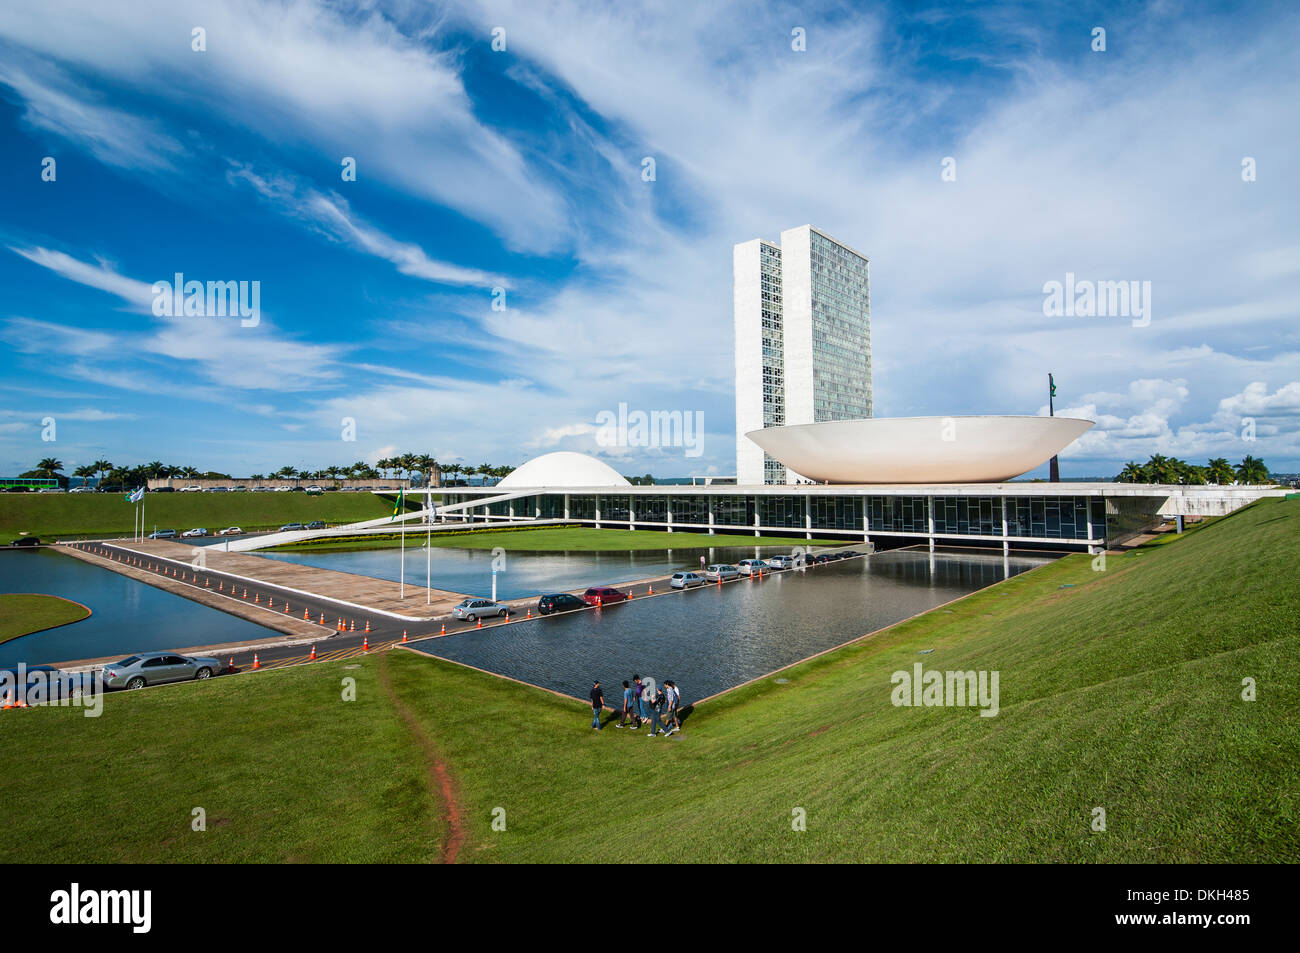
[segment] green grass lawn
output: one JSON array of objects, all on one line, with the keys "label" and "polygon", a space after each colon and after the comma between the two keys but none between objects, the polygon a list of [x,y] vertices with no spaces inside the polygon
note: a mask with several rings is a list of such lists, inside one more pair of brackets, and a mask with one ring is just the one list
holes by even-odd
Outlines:
[{"label": "green grass lawn", "polygon": [[[0,773],[0,859],[7,861],[427,860],[436,855],[447,826],[414,730],[428,736],[452,772],[468,831],[460,861],[690,862],[705,861],[1275,862],[1300,860],[1300,609],[1293,572],[1300,545],[1300,501],[1269,500],[1171,542],[1108,558],[1102,572],[1085,555],[1070,556],[786,671],[698,706],[680,735],[666,742],[612,728],[592,733],[584,704],[401,650],[343,664],[325,664],[108,697],[102,718],[86,719],[74,708],[3,712],[9,770]],[[976,709],[892,707],[890,675],[918,661],[929,670],[998,670],[1001,714],[982,719]],[[190,811],[199,805],[209,812],[208,832],[190,833]],[[357,701],[338,698],[344,676],[357,678]],[[1107,831],[1090,830],[1095,806],[1106,809]],[[1246,677],[1256,680],[1257,701],[1240,697]],[[791,830],[794,810],[806,811],[806,832]],[[497,808],[504,810],[505,831],[491,829]],[[391,698],[400,699],[417,729],[406,723]]]},{"label": "green grass lawn", "polygon": [[79,621],[90,615],[90,610],[77,603],[57,596],[42,594],[19,593],[15,594],[0,594],[0,643],[27,634]]},{"label": "green grass lawn", "polygon": [[[277,528],[285,523],[321,520],[331,523],[353,522],[391,514],[393,503],[370,493],[325,493],[315,497],[299,492],[276,493],[172,493],[148,493],[145,498],[146,529],[175,529],[179,532],[195,527],[207,527],[211,532],[234,524],[246,530]],[[0,541],[8,541],[24,533],[46,539],[74,536],[131,535],[135,506],[126,502],[122,494],[58,494],[0,493]]]},{"label": "green grass lawn", "polygon": [[[484,549],[500,547],[515,551],[566,551],[687,550],[721,547],[775,546],[789,548],[800,546],[849,546],[855,541],[847,539],[804,539],[699,533],[593,528],[578,526],[523,528],[507,530],[476,530],[463,532],[431,534],[434,547]],[[392,548],[400,546],[400,537],[395,535],[390,537],[342,538],[334,540],[315,540],[277,547],[273,549],[299,551],[329,551]],[[408,546],[417,535],[422,543],[425,537],[415,526],[407,534]]]}]

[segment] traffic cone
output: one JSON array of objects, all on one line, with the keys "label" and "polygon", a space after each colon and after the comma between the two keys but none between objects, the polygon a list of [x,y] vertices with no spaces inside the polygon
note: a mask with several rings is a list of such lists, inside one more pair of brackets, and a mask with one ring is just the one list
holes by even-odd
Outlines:
[{"label": "traffic cone", "polygon": [[602,600],[600,596],[596,596],[596,607],[599,608],[602,606]]},{"label": "traffic cone", "polygon": [[317,656],[316,653],[316,647],[313,643],[309,657],[309,660],[315,660]]},{"label": "traffic cone", "polygon": [[482,629],[482,620],[478,619],[476,623],[476,628]]},{"label": "traffic cone", "polygon": [[719,587],[721,587],[722,583],[722,578],[720,574],[717,581]]},{"label": "traffic cone", "polygon": [[309,620],[309,613],[307,608],[305,606],[304,610],[303,619],[305,620]]},{"label": "traffic cone", "polygon": [[323,626],[325,623],[325,616],[323,612],[323,610],[320,615],[320,619],[319,624]]},{"label": "traffic cone", "polygon": [[368,636],[364,636],[363,639],[363,651],[369,651]]},{"label": "traffic cone", "polygon": [[289,615],[290,611],[290,607],[286,600],[284,608],[284,613]]},{"label": "traffic cone", "polygon": [[402,643],[406,643],[408,641],[407,634],[407,630],[403,629]]},{"label": "traffic cone", "polygon": [[260,663],[259,658],[257,653],[255,653],[252,668],[255,670],[260,668]]},{"label": "traffic cone", "polygon": [[255,602],[256,604],[260,604],[260,594],[256,593],[255,594]]},{"label": "traffic cone", "polygon": [[272,609],[274,605],[274,601],[273,597],[269,597],[268,602],[268,607]]},{"label": "traffic cone", "polygon": [[531,619],[531,609],[529,608],[526,613],[526,619]]},{"label": "traffic cone", "polygon": [[445,622],[443,622],[441,628],[440,635],[446,635],[446,629]]},{"label": "traffic cone", "polygon": [[219,592],[223,592],[224,590],[224,585],[223,581],[219,581]]},{"label": "traffic cone", "polygon": [[353,619],[354,620],[350,620],[350,627],[349,631],[355,631],[355,620]]},{"label": "traffic cone", "polygon": [[627,596],[628,601],[629,600],[633,599],[634,595],[634,594],[630,589]]},{"label": "traffic cone", "polygon": [[336,623],[336,631],[341,632],[345,630],[341,616]]},{"label": "traffic cone", "polygon": [[245,587],[243,591],[243,595],[242,598],[246,599],[247,597],[247,588]]},{"label": "traffic cone", "polygon": [[654,594],[653,585],[651,584],[650,583],[648,592],[649,596]]},{"label": "traffic cone", "polygon": [[231,671],[235,668],[233,657],[228,658],[228,667]]},{"label": "traffic cone", "polygon": [[364,630],[367,634],[370,630],[370,621],[368,620],[366,621],[365,630]]}]

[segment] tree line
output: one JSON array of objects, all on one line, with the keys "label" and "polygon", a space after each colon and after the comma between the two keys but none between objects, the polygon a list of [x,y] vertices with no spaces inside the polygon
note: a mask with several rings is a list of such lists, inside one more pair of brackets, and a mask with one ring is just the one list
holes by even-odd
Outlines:
[{"label": "tree line", "polygon": [[1199,466],[1180,459],[1155,454],[1143,465],[1130,460],[1115,478],[1115,482],[1126,483],[1201,485],[1260,484],[1270,483],[1269,472],[1265,462],[1248,454],[1235,468],[1223,457],[1210,459],[1205,466]]}]

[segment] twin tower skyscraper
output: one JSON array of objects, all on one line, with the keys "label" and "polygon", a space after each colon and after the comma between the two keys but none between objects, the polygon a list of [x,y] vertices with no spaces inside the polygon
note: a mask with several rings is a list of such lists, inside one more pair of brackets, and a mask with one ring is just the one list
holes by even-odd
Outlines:
[{"label": "twin tower skyscraper", "polygon": [[759,238],[733,246],[736,385],[737,481],[740,485],[792,483],[800,479],[745,436],[747,432],[768,427],[872,417],[872,373],[870,320],[869,263],[867,257],[812,226],[806,225],[781,232],[779,245]]}]

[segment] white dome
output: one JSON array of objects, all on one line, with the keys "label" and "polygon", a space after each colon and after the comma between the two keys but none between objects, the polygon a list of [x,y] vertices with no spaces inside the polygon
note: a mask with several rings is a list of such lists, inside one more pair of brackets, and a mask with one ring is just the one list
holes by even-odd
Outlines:
[{"label": "white dome", "polygon": [[528,461],[516,469],[498,483],[496,488],[509,489],[544,487],[609,487],[630,485],[626,479],[606,463],[589,455],[567,451],[547,453]]}]

